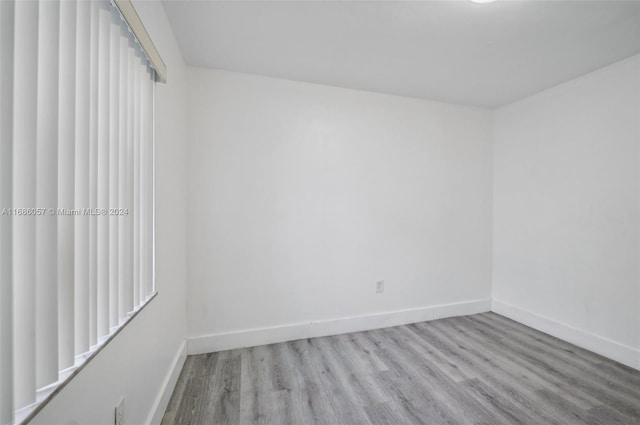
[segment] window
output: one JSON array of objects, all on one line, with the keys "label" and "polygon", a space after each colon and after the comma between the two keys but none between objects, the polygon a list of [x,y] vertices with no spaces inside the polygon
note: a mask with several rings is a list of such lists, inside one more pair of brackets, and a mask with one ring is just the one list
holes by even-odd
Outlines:
[{"label": "window", "polygon": [[41,0],[25,1],[0,0],[0,424],[20,423],[28,419],[112,337],[154,296],[153,99],[155,79],[164,80],[165,67],[128,0],[78,1]]}]

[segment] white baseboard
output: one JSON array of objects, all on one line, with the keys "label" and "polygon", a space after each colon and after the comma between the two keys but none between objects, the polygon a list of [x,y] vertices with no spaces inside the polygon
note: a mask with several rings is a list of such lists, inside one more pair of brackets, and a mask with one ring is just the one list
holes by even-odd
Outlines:
[{"label": "white baseboard", "polygon": [[379,313],[319,321],[228,332],[192,337],[188,338],[188,355],[197,354],[290,341],[306,338],[325,336],[376,329],[449,317],[473,314],[491,311],[491,299],[482,299],[449,304],[430,306],[406,310]]},{"label": "white baseboard", "polygon": [[187,342],[185,339],[182,343],[176,354],[171,366],[163,382],[163,384],[157,396],[153,407],[146,423],[149,425],[159,425],[161,422],[185,361],[187,356]]},{"label": "white baseboard", "polygon": [[509,304],[493,299],[491,311],[548,334],[616,361],[623,364],[640,370],[640,350],[630,347],[578,328],[573,327],[557,321]]}]

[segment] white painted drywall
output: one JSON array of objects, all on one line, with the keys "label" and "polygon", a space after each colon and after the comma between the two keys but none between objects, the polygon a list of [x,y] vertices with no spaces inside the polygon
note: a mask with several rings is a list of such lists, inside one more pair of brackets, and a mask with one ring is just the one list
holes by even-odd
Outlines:
[{"label": "white painted drywall", "polygon": [[160,2],[140,2],[134,2],[141,18],[168,66],[169,78],[167,85],[157,85],[155,106],[156,120],[156,182],[157,252],[156,263],[158,296],[32,420],[31,425],[73,424],[78,425],[112,425],[114,421],[114,408],[122,396],[125,396],[125,420],[127,424],[141,425],[149,422],[161,400],[163,385],[169,375],[183,344],[186,331],[185,307],[186,255],[185,193],[186,171],[186,125],[186,89],[184,81],[184,64]]},{"label": "white painted drywall", "polygon": [[535,322],[546,323],[546,328],[566,338],[585,339],[593,350],[614,356],[617,350],[627,357],[620,360],[633,365],[633,351],[640,353],[640,280],[639,272],[640,174],[640,56],[635,56],[495,111],[494,135],[494,227],[493,298],[518,317],[536,316]]},{"label": "white painted drywall", "polygon": [[[490,298],[492,173],[490,112],[481,109],[228,72],[189,68],[188,239],[188,332],[191,337],[309,323]],[[378,280],[385,280],[385,293],[375,294]]]}]

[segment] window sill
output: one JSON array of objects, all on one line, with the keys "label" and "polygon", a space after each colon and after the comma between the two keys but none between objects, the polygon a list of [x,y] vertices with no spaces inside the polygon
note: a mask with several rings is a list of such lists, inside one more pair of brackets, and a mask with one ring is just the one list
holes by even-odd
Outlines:
[{"label": "window sill", "polygon": [[97,344],[90,348],[90,350],[82,354],[75,356],[75,365],[60,372],[58,381],[40,389],[36,393],[36,401],[33,403],[15,412],[14,424],[18,425],[22,425],[26,424],[34,418],[67,384],[124,329],[140,312],[156,298],[158,291],[151,294],[147,300],[133,311],[127,315],[123,322],[116,327],[112,328],[109,334],[98,339]]}]

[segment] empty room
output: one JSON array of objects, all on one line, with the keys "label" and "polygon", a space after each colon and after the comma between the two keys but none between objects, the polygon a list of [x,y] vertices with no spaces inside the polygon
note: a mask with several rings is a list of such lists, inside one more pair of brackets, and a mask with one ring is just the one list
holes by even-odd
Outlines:
[{"label": "empty room", "polygon": [[431,1],[269,0],[0,0],[0,425],[292,425],[305,424],[346,425],[640,425],[640,0],[435,0]]}]

